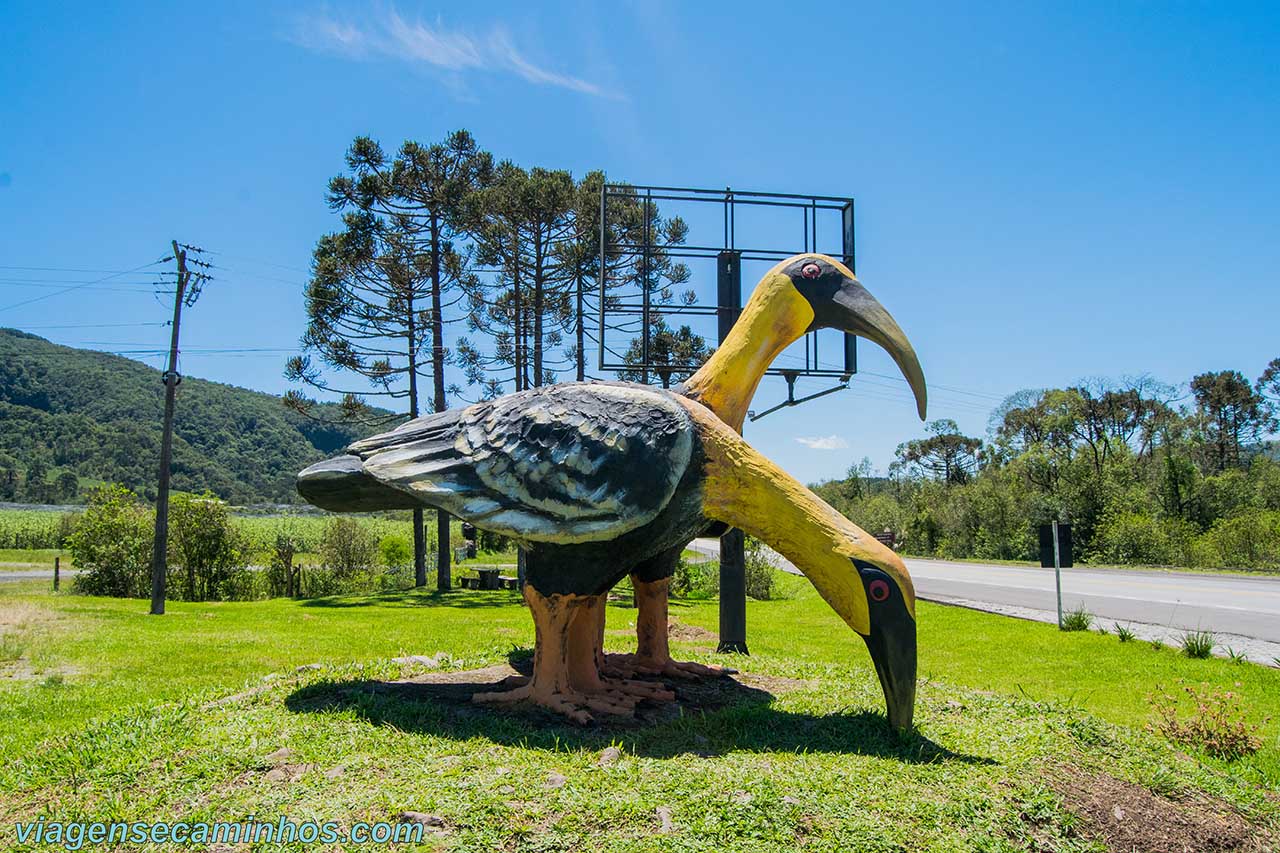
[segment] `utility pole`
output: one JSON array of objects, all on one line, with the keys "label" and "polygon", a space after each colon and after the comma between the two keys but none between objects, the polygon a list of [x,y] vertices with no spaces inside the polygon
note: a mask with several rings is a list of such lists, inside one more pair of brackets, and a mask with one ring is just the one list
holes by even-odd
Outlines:
[{"label": "utility pole", "polygon": [[[152,565],[152,592],[150,614],[163,615],[165,611],[165,596],[167,565],[168,510],[172,451],[172,436],[176,391],[181,378],[177,371],[181,310],[184,304],[191,306],[199,295],[200,285],[210,277],[203,273],[193,273],[188,269],[187,249],[192,247],[180,246],[175,239],[171,244],[177,272],[168,366],[162,377],[166,388],[156,510]],[[202,266],[209,266],[199,261],[192,262]]]}]

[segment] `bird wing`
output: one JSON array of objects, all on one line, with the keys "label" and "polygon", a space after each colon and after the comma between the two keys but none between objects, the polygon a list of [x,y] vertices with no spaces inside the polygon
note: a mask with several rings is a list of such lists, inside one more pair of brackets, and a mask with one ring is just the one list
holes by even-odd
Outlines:
[{"label": "bird wing", "polygon": [[570,544],[611,539],[648,523],[664,509],[691,460],[694,433],[688,412],[666,393],[633,384],[577,383],[533,388],[461,410],[418,418],[388,433],[355,443],[347,451],[361,457],[366,474],[485,529],[524,540]]}]

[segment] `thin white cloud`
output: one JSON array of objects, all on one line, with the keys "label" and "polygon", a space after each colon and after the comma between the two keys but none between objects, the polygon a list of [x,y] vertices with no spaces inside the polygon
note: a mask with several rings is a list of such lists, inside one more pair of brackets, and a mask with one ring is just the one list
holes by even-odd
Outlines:
[{"label": "thin white cloud", "polygon": [[834,450],[847,449],[849,446],[845,439],[837,435],[833,434],[825,437],[796,437],[796,441],[809,448],[815,450]]},{"label": "thin white cloud", "polygon": [[357,23],[338,19],[323,12],[298,17],[289,36],[291,41],[313,51],[338,54],[353,59],[390,58],[452,72],[480,71],[512,73],[534,84],[552,86],[598,97],[616,97],[596,84],[581,78],[548,70],[529,61],[519,50],[505,28],[496,25],[486,36],[447,29],[439,19],[434,25],[405,19],[394,8],[388,7]]}]

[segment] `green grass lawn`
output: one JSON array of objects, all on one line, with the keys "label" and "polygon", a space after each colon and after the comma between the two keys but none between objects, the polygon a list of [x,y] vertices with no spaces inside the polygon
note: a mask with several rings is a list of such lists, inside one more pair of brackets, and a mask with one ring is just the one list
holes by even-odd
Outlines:
[{"label": "green grass lawn", "polygon": [[[13,847],[12,823],[34,817],[133,820],[239,820],[248,814],[353,821],[392,819],[407,810],[439,815],[444,825],[426,844],[469,850],[1101,850],[1071,779],[1090,791],[1104,783],[1181,808],[1211,800],[1261,834],[1280,824],[1280,670],[1198,659],[1093,633],[1059,633],[1054,627],[921,602],[918,734],[902,740],[890,734],[865,647],[807,586],[786,600],[748,604],[750,657],[731,659],[747,684],[726,707],[635,727],[576,728],[544,716],[513,714],[430,701],[384,684],[426,670],[389,662],[393,656],[446,653],[446,671],[499,664],[532,644],[532,623],[514,593],[390,594],[319,600],[170,605],[166,617],[148,617],[145,602],[49,594],[45,583],[0,584],[0,711],[0,847]],[[1150,717],[1145,695],[1180,678],[1234,689],[1263,729],[1264,749],[1231,764],[1171,745],[1141,729]],[[682,657],[715,662],[713,634],[684,628],[674,646]],[[673,603],[673,618],[715,632],[716,602]],[[610,650],[627,650],[636,611],[616,605],[608,613]],[[612,764],[599,756],[611,744],[622,751]],[[1135,816],[1147,807],[1125,802]]]}]

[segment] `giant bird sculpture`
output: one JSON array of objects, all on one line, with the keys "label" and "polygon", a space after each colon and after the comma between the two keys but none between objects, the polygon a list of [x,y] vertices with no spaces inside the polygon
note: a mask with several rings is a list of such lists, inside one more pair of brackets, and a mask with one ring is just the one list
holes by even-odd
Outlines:
[{"label": "giant bird sculpture", "polygon": [[[717,525],[735,526],[757,536],[793,562],[868,647],[884,691],[889,721],[896,728],[910,728],[914,704],[916,663],[915,598],[910,576],[898,557],[748,445],[738,433],[755,387],[774,357],[811,327],[836,327],[884,345],[903,370],[924,416],[925,386],[916,356],[897,324],[844,265],[824,255],[806,254],[781,262],[761,280],[730,335],[703,368],[674,392],[631,383],[569,383],[530,389],[462,409],[419,417],[387,433],[353,443],[344,455],[311,466],[299,475],[298,490],[308,501],[330,510],[355,511],[432,506],[519,541],[528,551],[525,597],[535,620],[536,637],[533,676],[507,692],[476,694],[476,702],[529,701],[588,723],[592,712],[630,713],[638,700],[675,698],[659,684],[626,677],[631,671],[689,672],[667,655],[666,593],[674,558],[688,541]],[[607,591],[630,572],[637,583],[639,648],[629,666],[605,666],[601,648]]]}]

